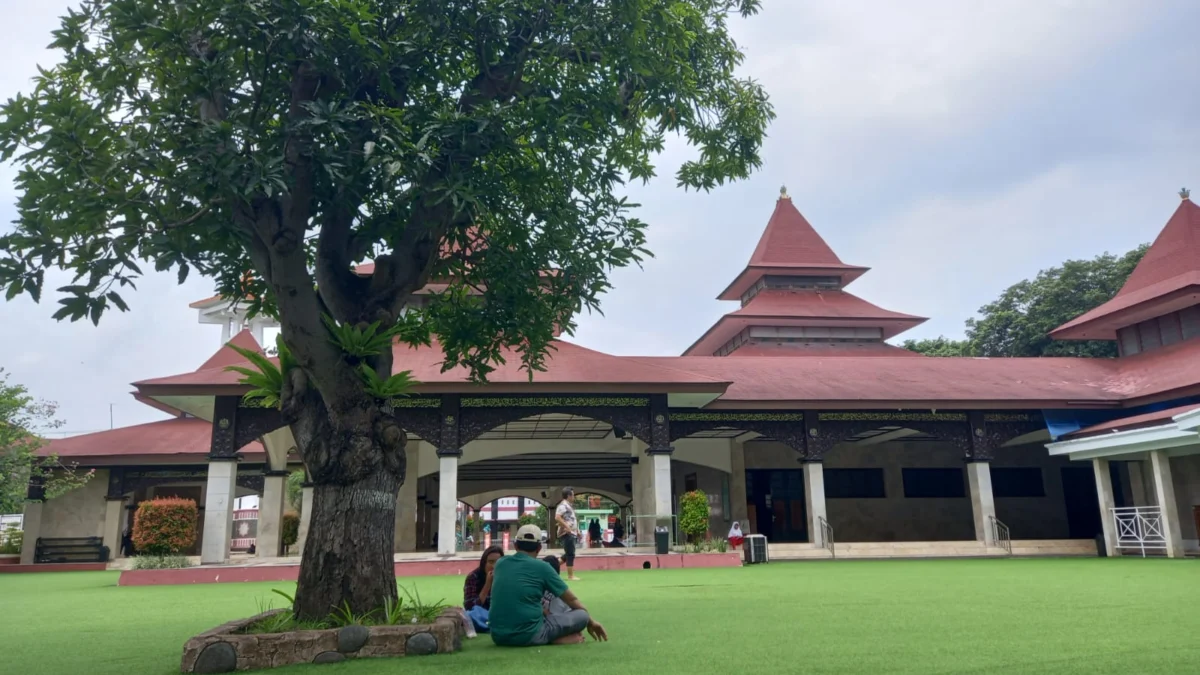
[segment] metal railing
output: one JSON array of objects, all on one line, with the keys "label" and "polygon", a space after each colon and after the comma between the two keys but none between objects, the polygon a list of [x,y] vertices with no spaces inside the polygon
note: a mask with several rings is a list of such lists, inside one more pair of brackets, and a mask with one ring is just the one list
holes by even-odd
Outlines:
[{"label": "metal railing", "polygon": [[830,551],[832,558],[836,559],[834,531],[832,527],[825,517],[819,516],[819,523],[821,530],[821,542],[822,546]]},{"label": "metal railing", "polygon": [[1120,550],[1139,550],[1144,558],[1148,549],[1167,551],[1167,546],[1161,508],[1157,506],[1112,507],[1111,511],[1117,536],[1116,548]]},{"label": "metal railing", "polygon": [[1012,555],[1012,545],[1009,527],[994,516],[989,516],[989,521],[993,542],[1006,551],[1008,555]]}]

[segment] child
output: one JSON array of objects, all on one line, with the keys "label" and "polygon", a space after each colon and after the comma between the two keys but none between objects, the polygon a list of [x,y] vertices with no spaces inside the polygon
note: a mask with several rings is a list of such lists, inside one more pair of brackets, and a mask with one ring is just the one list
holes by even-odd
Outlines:
[{"label": "child", "polygon": [[[548,592],[544,592],[542,600],[543,616],[548,616],[551,612],[560,613],[570,611],[570,608],[559,598]],[[555,555],[548,555],[541,559],[552,567],[556,574],[561,574],[560,569],[560,561]]]},{"label": "child", "polygon": [[740,522],[734,521],[731,529],[728,535],[728,539],[730,546],[734,549],[739,549],[744,540],[744,536],[742,532]]}]

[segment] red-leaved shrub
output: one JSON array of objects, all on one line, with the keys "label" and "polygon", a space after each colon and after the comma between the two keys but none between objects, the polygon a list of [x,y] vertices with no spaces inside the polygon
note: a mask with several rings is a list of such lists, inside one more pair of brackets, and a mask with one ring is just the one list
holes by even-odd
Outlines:
[{"label": "red-leaved shrub", "polygon": [[181,553],[193,545],[197,536],[198,508],[193,500],[172,497],[156,499],[140,503],[135,515],[132,537],[135,546],[139,553],[153,555],[168,555]]}]

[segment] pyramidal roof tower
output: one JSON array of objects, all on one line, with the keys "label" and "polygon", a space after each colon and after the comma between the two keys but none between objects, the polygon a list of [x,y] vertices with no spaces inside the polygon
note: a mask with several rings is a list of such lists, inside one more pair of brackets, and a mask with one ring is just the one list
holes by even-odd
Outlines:
[{"label": "pyramidal roof tower", "polygon": [[1149,249],[1116,295],[1109,301],[1052,331],[1051,338],[1072,340],[1117,340],[1122,356],[1153,350],[1182,341],[1200,337],[1200,207],[1191,200],[1189,190],[1180,190],[1181,202]]},{"label": "pyramidal roof tower", "polygon": [[721,300],[740,301],[741,308],[722,317],[683,354],[687,356],[829,356],[844,355],[919,356],[913,352],[884,343],[888,339],[923,322],[927,319],[882,309],[845,291],[844,287],[869,270],[865,267],[844,264],[794,205],[785,188],[747,266],[717,298]]}]

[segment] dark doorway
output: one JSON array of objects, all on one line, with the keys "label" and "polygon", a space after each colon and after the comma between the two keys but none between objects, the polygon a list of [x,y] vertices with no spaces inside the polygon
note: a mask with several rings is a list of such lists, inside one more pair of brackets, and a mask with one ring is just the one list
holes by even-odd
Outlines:
[{"label": "dark doorway", "polygon": [[802,470],[747,470],[747,490],[748,500],[755,516],[755,531],[767,537],[770,542],[808,542],[803,474]]},{"label": "dark doorway", "polygon": [[1103,531],[1093,468],[1063,467],[1061,471],[1069,535],[1073,539],[1093,539]]}]

